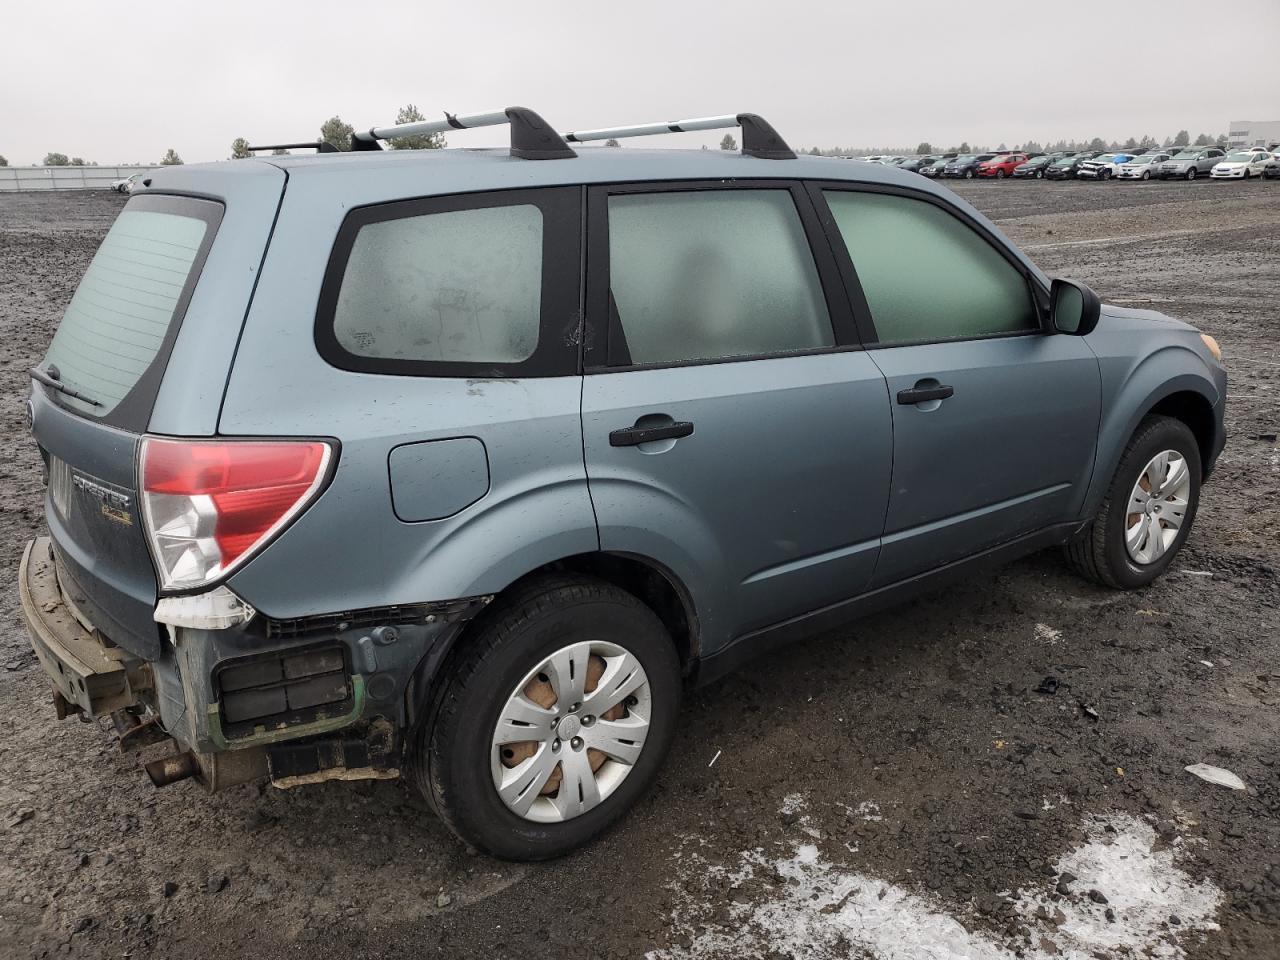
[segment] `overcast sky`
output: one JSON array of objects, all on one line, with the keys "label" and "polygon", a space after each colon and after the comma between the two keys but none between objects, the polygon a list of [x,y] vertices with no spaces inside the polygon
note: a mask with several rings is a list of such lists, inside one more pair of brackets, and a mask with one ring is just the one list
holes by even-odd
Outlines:
[{"label": "overcast sky", "polygon": [[[429,116],[521,105],[533,108],[562,130],[744,111],[760,112],[795,147],[1023,142],[1027,139],[1170,137],[1180,128],[1217,135],[1234,119],[1280,120],[1280,0],[1138,0],[992,3],[921,0],[737,3],[477,0],[467,3],[376,0],[214,0],[108,4],[95,0],[13,0],[0,20],[0,153],[17,165],[38,162],[49,150],[107,163],[157,160],[170,145],[188,162],[226,158],[237,135],[259,142],[315,139],[321,121],[335,114],[359,128],[393,121],[398,106],[413,101]],[[505,134],[489,130],[453,135],[452,146],[505,142]],[[716,134],[664,139],[691,146],[719,141]]]}]

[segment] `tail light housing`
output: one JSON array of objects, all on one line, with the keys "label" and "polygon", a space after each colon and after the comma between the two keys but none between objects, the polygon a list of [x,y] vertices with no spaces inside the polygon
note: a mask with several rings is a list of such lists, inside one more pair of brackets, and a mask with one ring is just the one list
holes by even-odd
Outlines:
[{"label": "tail light housing", "polygon": [[144,526],[163,591],[180,591],[209,586],[229,574],[260,550],[318,497],[328,478],[334,448],[325,441],[209,441],[146,437],[142,442],[139,458],[141,507]]}]

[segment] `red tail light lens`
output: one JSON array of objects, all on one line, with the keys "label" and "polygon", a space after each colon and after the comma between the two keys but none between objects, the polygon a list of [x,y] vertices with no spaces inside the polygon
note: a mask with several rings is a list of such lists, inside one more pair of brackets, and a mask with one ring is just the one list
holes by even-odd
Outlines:
[{"label": "red tail light lens", "polygon": [[185,589],[209,585],[246,560],[315,499],[326,479],[332,449],[322,441],[188,441],[145,437],[140,456],[142,514],[163,589]]}]

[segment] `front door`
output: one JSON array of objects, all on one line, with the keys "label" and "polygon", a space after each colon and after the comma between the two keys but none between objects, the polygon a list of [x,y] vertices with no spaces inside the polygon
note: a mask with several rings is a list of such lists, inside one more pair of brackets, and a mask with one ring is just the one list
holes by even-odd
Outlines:
[{"label": "front door", "polygon": [[941,202],[900,193],[828,189],[822,191],[835,227],[846,248],[867,312],[868,353],[886,377],[894,427],[893,479],[880,558],[872,586],[886,585],[1076,516],[1092,473],[1101,402],[1099,362],[1082,338],[1048,332],[1026,268],[994,238]]},{"label": "front door", "polygon": [[791,183],[767,183],[593,188],[589,221],[588,351],[583,396],[583,433],[589,485],[604,551],[638,554],[666,565],[694,594],[705,653],[735,636],[859,593],[869,583],[876,563],[889,483],[892,432],[884,377],[855,341],[846,297],[806,194]]}]

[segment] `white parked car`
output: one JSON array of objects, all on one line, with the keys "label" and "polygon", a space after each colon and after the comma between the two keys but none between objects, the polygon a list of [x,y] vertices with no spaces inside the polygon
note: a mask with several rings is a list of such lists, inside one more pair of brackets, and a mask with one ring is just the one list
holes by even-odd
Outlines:
[{"label": "white parked car", "polygon": [[128,177],[115,180],[110,184],[110,189],[116,192],[127,194],[132,193],[137,184],[145,177],[146,173],[137,173]]},{"label": "white parked car", "polygon": [[1120,165],[1116,173],[1117,179],[1131,179],[1148,180],[1160,174],[1158,164],[1170,159],[1170,154],[1162,152],[1154,153],[1147,153],[1133,158],[1127,162]]},{"label": "white parked car", "polygon": [[1211,170],[1211,179],[1245,179],[1261,175],[1272,158],[1263,149],[1231,152]]},{"label": "white parked car", "polygon": [[1085,179],[1108,180],[1117,176],[1121,166],[1135,159],[1132,155],[1123,153],[1107,153],[1081,163],[1076,173],[1077,178]]}]

